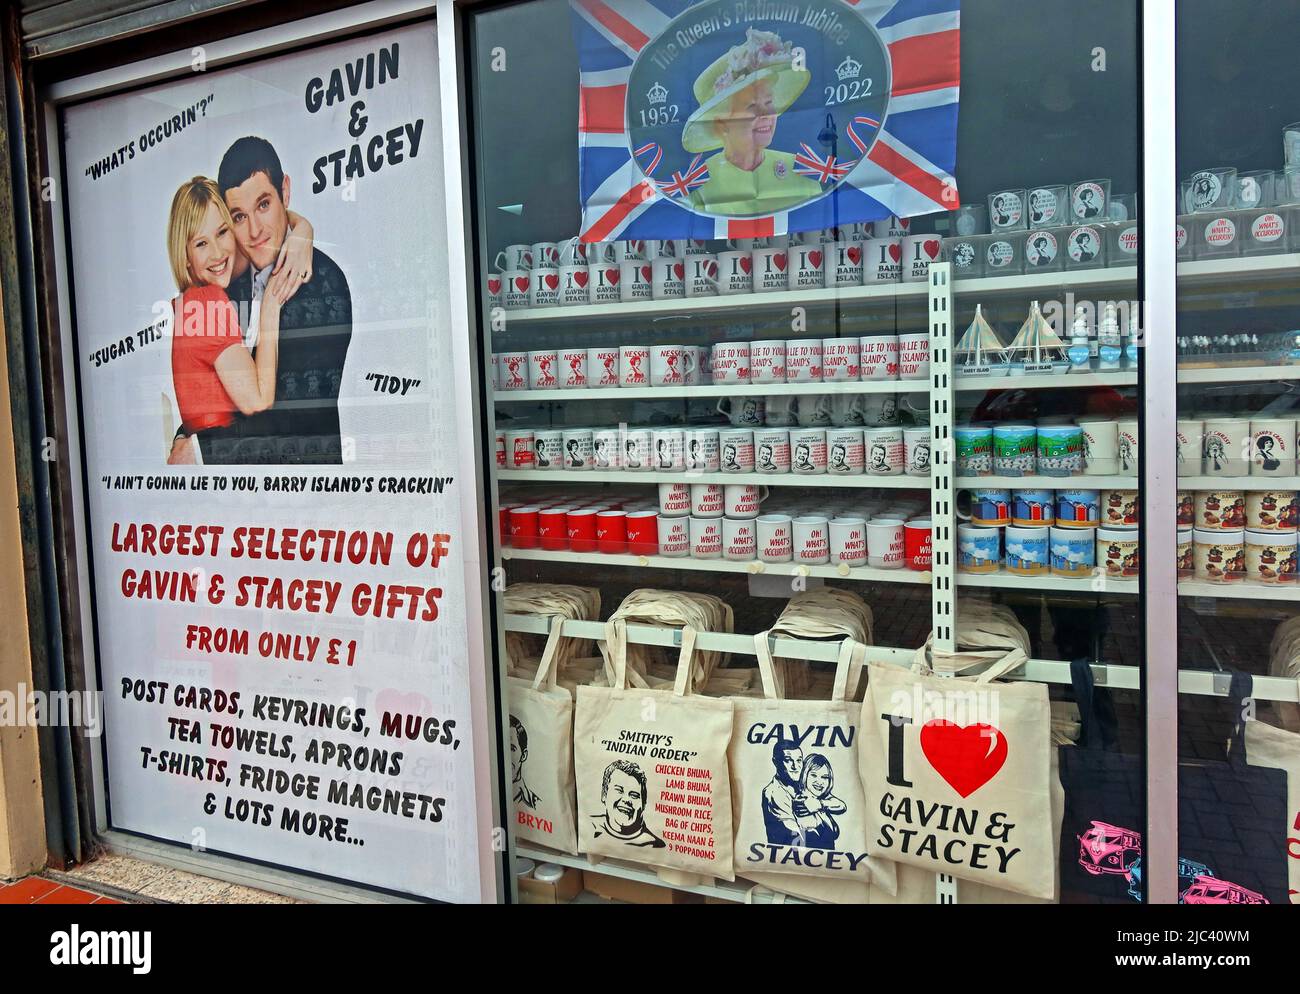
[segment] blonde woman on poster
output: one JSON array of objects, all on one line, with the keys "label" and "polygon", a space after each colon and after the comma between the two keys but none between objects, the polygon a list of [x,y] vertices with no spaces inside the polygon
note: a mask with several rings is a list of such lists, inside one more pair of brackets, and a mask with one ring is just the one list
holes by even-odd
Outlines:
[{"label": "blonde woman on poster", "polygon": [[774,33],[747,28],[745,42],[732,48],[703,71],[694,83],[694,94],[700,105],[688,120],[682,134],[682,144],[689,153],[722,150],[706,159],[709,179],[689,196],[693,205],[701,210],[720,215],[750,215],[784,210],[822,195],[820,183],[797,172],[794,154],[771,149],[779,115],[789,109],[808,85],[810,72],[793,66],[792,46]]}]

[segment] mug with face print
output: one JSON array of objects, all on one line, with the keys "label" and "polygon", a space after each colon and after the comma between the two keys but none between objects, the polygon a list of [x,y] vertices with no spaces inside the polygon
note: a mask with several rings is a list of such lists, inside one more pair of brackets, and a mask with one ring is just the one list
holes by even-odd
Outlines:
[{"label": "mug with face print", "polygon": [[658,345],[650,348],[650,385],[654,387],[671,387],[683,385],[683,370],[684,362],[682,345]]},{"label": "mug with face print", "polygon": [[791,464],[791,473],[798,475],[819,475],[827,473],[827,431],[823,428],[799,428],[790,430]]},{"label": "mug with face print", "polygon": [[560,471],[565,468],[564,456],[563,431],[559,429],[539,429],[533,431],[533,445],[534,451],[533,468],[540,470]]},{"label": "mug with face print", "polygon": [[565,428],[563,432],[564,460],[564,469],[568,471],[587,471],[593,468],[593,452],[594,434],[592,428]]},{"label": "mug with face print", "polygon": [[790,432],[788,428],[780,427],[766,427],[754,430],[754,469],[756,473],[775,474],[786,474],[790,472]]},{"label": "mug with face print", "polygon": [[511,351],[498,354],[501,376],[499,389],[505,392],[519,391],[528,389],[529,365],[528,355],[527,351]]},{"label": "mug with face print", "polygon": [[761,427],[765,424],[766,408],[764,397],[722,397],[717,404],[717,412],[726,415],[734,427],[753,428]]},{"label": "mug with face print", "polygon": [[587,348],[566,348],[559,350],[559,384],[562,389],[573,389],[586,388],[588,384],[587,368],[588,352]]},{"label": "mug with face print", "polygon": [[838,427],[827,430],[827,473],[831,475],[860,475],[864,473],[864,455],[863,429],[852,427]]},{"label": "mug with face print", "polygon": [[602,346],[587,349],[588,386],[602,388],[618,387],[620,383],[619,365],[620,361],[620,351],[618,347]]},{"label": "mug with face print", "polygon": [[596,470],[616,470],[622,468],[622,456],[621,431],[617,428],[601,428],[593,430],[593,446],[592,467]]},{"label": "mug with face print", "polygon": [[654,468],[661,472],[679,472],[684,470],[684,431],[679,428],[669,428],[667,429],[654,429],[652,433]]},{"label": "mug with face print", "polygon": [[750,428],[728,428],[718,432],[720,451],[720,470],[724,473],[754,473],[755,461],[754,430]]},{"label": "mug with face print", "polygon": [[650,349],[646,346],[619,346],[619,364],[620,386],[626,388],[647,387],[649,383]]},{"label": "mug with face print", "polygon": [[798,424],[798,412],[799,406],[798,397],[785,394],[779,395],[770,395],[765,398],[766,409],[764,419],[764,423],[769,427],[787,427]]},{"label": "mug with face print", "polygon": [[719,430],[715,428],[687,428],[684,433],[685,450],[684,461],[686,471],[698,473],[720,471],[720,445]]},{"label": "mug with face print", "polygon": [[834,424],[835,402],[835,395],[825,394],[798,395],[796,411],[796,419],[799,427],[828,427]]},{"label": "mug with face print", "polygon": [[621,443],[622,449],[622,469],[631,472],[651,472],[656,470],[653,451],[653,434],[650,429],[628,428],[622,435]]},{"label": "mug with face print", "polygon": [[533,390],[546,390],[557,389],[559,384],[558,375],[558,352],[554,349],[544,349],[529,352],[529,387]]},{"label": "mug with face print", "polygon": [[682,346],[683,364],[683,385],[690,386],[701,384],[707,367],[706,352],[705,348],[701,346]]}]

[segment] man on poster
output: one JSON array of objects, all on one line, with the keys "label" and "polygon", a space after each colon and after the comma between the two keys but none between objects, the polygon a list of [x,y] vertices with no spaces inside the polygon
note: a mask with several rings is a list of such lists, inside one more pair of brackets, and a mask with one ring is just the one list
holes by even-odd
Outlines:
[{"label": "man on poster", "polygon": [[[326,464],[343,462],[338,411],[338,395],[351,338],[352,306],[347,280],[339,266],[319,248],[313,247],[310,267],[300,275],[305,282],[281,309],[278,369],[274,402],[269,409],[250,415],[237,415],[231,425],[178,435],[168,462],[216,464]],[[253,304],[259,304],[290,229],[289,206],[291,184],[272,145],[261,137],[247,136],[236,141],[221,160],[217,183],[232,217],[236,243],[249,260],[249,267],[229,283],[228,296],[242,314],[251,314]],[[247,321],[245,343],[255,351],[257,322]]]}]

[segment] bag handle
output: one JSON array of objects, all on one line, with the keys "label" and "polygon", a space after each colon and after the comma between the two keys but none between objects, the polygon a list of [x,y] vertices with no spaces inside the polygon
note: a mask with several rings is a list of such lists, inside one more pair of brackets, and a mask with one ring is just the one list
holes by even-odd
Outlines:
[{"label": "bag handle", "polygon": [[1228,752],[1228,762],[1235,767],[1245,767],[1248,762],[1245,735],[1247,720],[1244,714],[1245,701],[1253,699],[1253,677],[1250,673],[1241,671],[1231,671],[1228,698],[1232,709],[1231,730]]},{"label": "bag handle", "polygon": [[1006,675],[1025,664],[1028,659],[1027,654],[1021,649],[1017,648],[1008,652],[977,676],[975,682],[979,684],[986,684]]},{"label": "bag handle", "polygon": [[551,624],[547,640],[532,685],[536,690],[551,690],[555,688],[558,672],[559,647],[564,620],[562,616],[552,616]]},{"label": "bag handle", "polygon": [[784,667],[778,669],[771,652],[771,629],[754,635],[755,651],[765,698],[771,700],[783,699],[785,695],[784,676]]},{"label": "bag handle", "polygon": [[855,696],[860,680],[866,656],[866,645],[853,639],[845,639],[841,645],[835,676],[831,700],[838,703]]},{"label": "bag handle", "polygon": [[1075,696],[1080,712],[1080,733],[1077,746],[1108,749],[1116,742],[1116,719],[1109,693],[1096,688],[1091,662],[1083,658],[1070,661],[1071,680]]},{"label": "bag handle", "polygon": [[675,678],[673,692],[675,696],[684,697],[690,696],[693,691],[693,658],[696,644],[697,632],[693,627],[687,626],[682,629],[682,641]]}]

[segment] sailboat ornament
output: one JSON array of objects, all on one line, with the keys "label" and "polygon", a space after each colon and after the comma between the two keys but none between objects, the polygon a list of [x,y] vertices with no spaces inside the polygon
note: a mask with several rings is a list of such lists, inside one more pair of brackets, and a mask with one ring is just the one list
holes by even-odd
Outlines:
[{"label": "sailboat ornament", "polygon": [[997,335],[982,314],[982,306],[977,304],[975,315],[970,325],[957,344],[954,351],[957,359],[957,372],[964,376],[1005,376],[1009,369],[1007,354]]},{"label": "sailboat ornament", "polygon": [[1008,347],[1011,376],[1048,374],[1068,372],[1070,367],[1066,346],[1053,330],[1043,315],[1038,302],[1034,301],[1031,305],[1030,314]]}]

